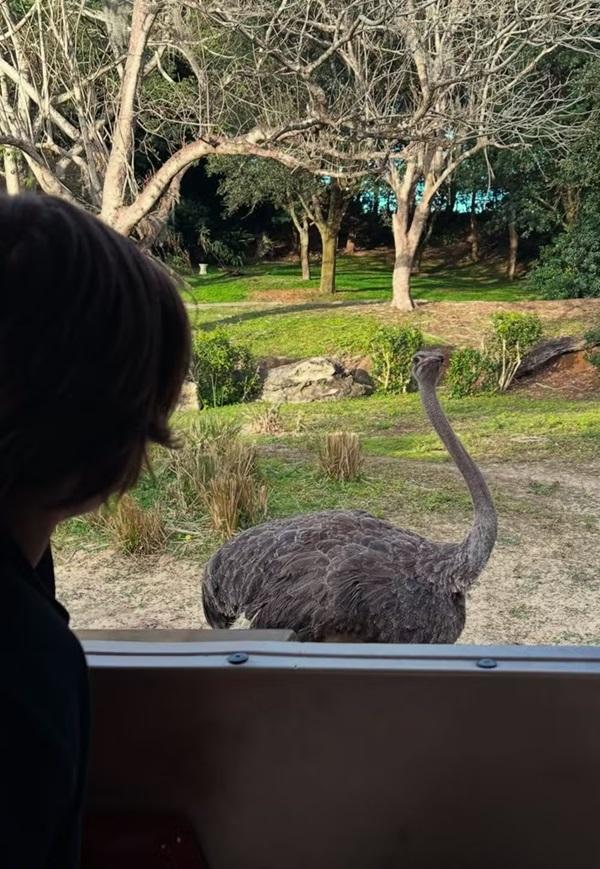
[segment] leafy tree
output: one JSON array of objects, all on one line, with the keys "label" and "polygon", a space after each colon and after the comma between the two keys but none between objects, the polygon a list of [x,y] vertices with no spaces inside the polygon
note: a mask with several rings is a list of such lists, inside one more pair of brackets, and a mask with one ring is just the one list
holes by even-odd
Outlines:
[{"label": "leafy tree", "polygon": [[298,235],[300,259],[303,279],[310,280],[309,237],[311,219],[303,203],[309,201],[312,196],[319,191],[319,180],[305,171],[293,172],[274,161],[261,160],[256,158],[225,158],[209,158],[207,170],[210,174],[219,176],[219,192],[223,198],[227,213],[232,214],[246,207],[254,210],[258,204],[267,202],[286,213],[294,226]]},{"label": "leafy tree", "polygon": [[219,191],[224,199],[227,211],[231,213],[245,207],[255,208],[258,203],[268,202],[288,214],[298,233],[303,279],[310,279],[309,242],[310,225],[316,225],[321,238],[322,248],[320,291],[325,294],[333,293],[335,289],[336,261],[339,234],[343,218],[355,188],[343,184],[336,179],[319,177],[307,171],[292,171],[274,161],[251,158],[214,158],[209,161],[209,171],[220,175]]},{"label": "leafy tree", "polygon": [[549,299],[600,297],[600,191],[586,196],[573,223],[557,236],[553,243],[542,249],[539,261],[530,274],[528,280],[532,289]]}]

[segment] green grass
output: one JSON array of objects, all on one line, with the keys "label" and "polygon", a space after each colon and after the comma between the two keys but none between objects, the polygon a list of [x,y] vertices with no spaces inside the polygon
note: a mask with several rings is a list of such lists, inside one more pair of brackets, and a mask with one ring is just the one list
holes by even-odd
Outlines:
[{"label": "green grass", "polygon": [[279,311],[249,310],[230,311],[226,309],[192,312],[192,323],[197,328],[209,329],[223,326],[232,340],[245,344],[257,357],[270,356],[305,357],[344,353],[367,353],[372,336],[381,324],[381,320],[372,314],[358,312],[346,313],[338,308],[308,308],[300,311],[287,307]]},{"label": "green grass", "polygon": [[[283,434],[276,436],[243,435],[258,444],[261,470],[269,491],[269,517],[280,518],[315,510],[361,507],[382,518],[389,518],[427,533],[428,516],[444,516],[448,520],[466,524],[471,513],[470,499],[461,478],[449,472],[451,461],[425,417],[417,394],[394,397],[375,395],[369,398],[282,407]],[[460,400],[447,400],[442,391],[442,401],[453,426],[476,460],[511,464],[530,461],[581,462],[597,456],[600,449],[600,409],[594,401],[568,401],[557,398],[537,400],[518,395],[496,395]],[[153,475],[145,474],[132,494],[144,506],[159,505],[170,534],[169,549],[204,561],[221,543],[202,513],[189,514],[176,504],[166,454],[158,451]],[[324,433],[339,429],[359,432],[366,456],[365,474],[358,482],[342,483],[326,479],[318,470],[318,444]],[[557,520],[551,496],[556,494],[557,484],[526,481],[521,494],[497,493],[497,506],[505,518],[535,511],[538,523],[550,525]],[[110,542],[105,529],[82,518],[67,523],[59,532],[58,543],[68,547],[103,546]],[[238,420],[248,432],[252,416],[261,411],[261,404],[231,406],[213,412],[224,421]],[[175,428],[183,431],[192,425],[198,412],[190,411],[175,415]]]},{"label": "green grass", "polygon": [[[528,395],[493,395],[462,399],[447,399],[442,391],[442,402],[455,430],[475,457],[482,460],[491,459],[510,462],[566,455],[573,459],[594,457],[600,449],[600,408],[596,401],[553,398],[532,400]],[[300,432],[300,439],[309,443],[328,430],[345,429],[361,434],[365,451],[374,456],[431,462],[449,461],[447,454],[424,415],[418,395],[414,394],[392,397],[377,394],[369,398],[283,407],[282,414],[288,432]],[[299,441],[297,433],[263,440],[291,445]]]},{"label": "green grass", "polygon": [[[192,276],[188,278],[189,292],[185,294],[190,302],[209,304],[261,301],[261,293],[272,291],[297,292],[299,301],[319,292],[319,264],[313,264],[313,278],[309,281],[302,281],[297,263],[266,263],[245,267],[242,276],[230,276],[214,269],[207,277]],[[520,301],[535,298],[521,283],[508,281],[496,267],[484,264],[447,267],[431,264],[425,266],[422,274],[413,278],[413,296],[418,299],[432,301]],[[373,254],[366,256],[338,256],[336,300],[383,301],[391,299],[392,265],[388,254]]]}]

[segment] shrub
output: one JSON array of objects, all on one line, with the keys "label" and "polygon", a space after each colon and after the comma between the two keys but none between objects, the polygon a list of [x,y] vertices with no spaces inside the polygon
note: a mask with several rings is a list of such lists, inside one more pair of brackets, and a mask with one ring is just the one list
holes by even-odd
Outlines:
[{"label": "shrub", "polygon": [[447,373],[447,381],[450,397],[455,398],[460,398],[468,396],[485,388],[489,379],[490,369],[489,361],[483,352],[470,348],[463,348],[455,351],[451,357]]},{"label": "shrub", "polygon": [[542,323],[537,315],[512,312],[500,312],[492,315],[492,334],[488,341],[485,352],[494,370],[495,380],[500,391],[506,391],[512,382],[526,353],[539,341],[543,332]]},{"label": "shrub", "polygon": [[327,434],[321,445],[320,454],[320,462],[323,473],[331,479],[339,481],[354,481],[360,478],[363,465],[363,457],[361,444],[357,434],[344,431],[340,431]]},{"label": "shrub", "polygon": [[201,407],[214,407],[246,401],[256,397],[260,389],[260,380],[256,363],[250,351],[245,347],[233,344],[221,329],[210,332],[201,332],[196,335],[194,340],[192,370],[197,389],[199,403]]},{"label": "shrub", "polygon": [[423,335],[419,329],[412,327],[400,327],[384,326],[377,330],[372,340],[370,350],[372,362],[372,374],[382,391],[394,393],[406,393],[411,385],[412,357],[423,345]]},{"label": "shrub", "polygon": [[113,508],[102,514],[104,523],[116,547],[126,554],[149,555],[162,551],[167,539],[167,533],[160,512],[156,506],[144,509],[129,495],[125,495],[118,500]]},{"label": "shrub", "polygon": [[575,222],[549,245],[542,249],[539,261],[529,275],[528,282],[531,289],[549,299],[600,297],[600,260],[599,203],[596,195],[587,198]]}]

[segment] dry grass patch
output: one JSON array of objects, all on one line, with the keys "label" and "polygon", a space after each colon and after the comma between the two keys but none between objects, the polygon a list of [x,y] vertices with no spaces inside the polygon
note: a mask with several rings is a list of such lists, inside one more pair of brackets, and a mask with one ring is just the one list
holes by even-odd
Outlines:
[{"label": "dry grass patch", "polygon": [[151,555],[163,551],[168,536],[165,525],[158,507],[143,508],[129,495],[124,495],[113,508],[107,509],[101,516],[105,526],[116,548],[123,553],[139,555]]},{"label": "dry grass patch", "polygon": [[361,476],[364,460],[360,439],[356,433],[344,431],[338,431],[327,434],[321,445],[320,454],[320,463],[323,473],[330,479],[347,482],[358,480]]},{"label": "dry grass patch", "polygon": [[280,404],[267,404],[262,407],[251,416],[249,420],[249,428],[252,433],[263,435],[278,435],[284,432],[285,430]]},{"label": "dry grass patch", "polygon": [[227,451],[207,456],[212,463],[211,476],[203,486],[201,495],[213,529],[223,537],[230,537],[241,527],[254,524],[266,516],[267,506],[267,490],[261,479],[257,469],[255,448],[234,439],[229,445]]},{"label": "dry grass patch", "polygon": [[229,537],[240,528],[260,520],[266,513],[267,493],[257,468],[256,449],[239,438],[240,424],[223,421],[209,415],[203,416],[184,434],[182,446],[172,454],[169,467],[172,477],[169,494],[173,501],[184,511],[193,511],[206,514],[213,530],[223,537]]}]

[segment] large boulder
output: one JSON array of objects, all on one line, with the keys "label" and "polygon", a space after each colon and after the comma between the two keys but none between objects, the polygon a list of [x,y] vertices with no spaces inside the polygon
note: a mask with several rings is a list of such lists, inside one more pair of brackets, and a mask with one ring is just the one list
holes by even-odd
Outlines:
[{"label": "large boulder", "polygon": [[263,400],[275,403],[286,402],[305,402],[366,396],[373,392],[374,384],[367,372],[359,368],[345,368],[343,364],[337,360],[324,357],[314,357],[308,359],[272,368],[266,372],[262,396]]}]

